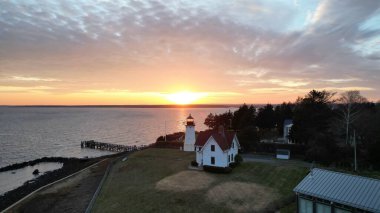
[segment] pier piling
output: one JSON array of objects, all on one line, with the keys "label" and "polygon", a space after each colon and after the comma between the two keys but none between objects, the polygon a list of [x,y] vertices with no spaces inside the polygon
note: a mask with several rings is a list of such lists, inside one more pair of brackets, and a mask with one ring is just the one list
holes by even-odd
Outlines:
[{"label": "pier piling", "polygon": [[88,148],[102,150],[116,152],[126,152],[141,150],[149,147],[152,145],[143,145],[135,146],[137,145],[131,146],[121,145],[117,144],[113,144],[109,143],[99,142],[93,140],[90,140],[86,141],[81,141],[81,148]]}]

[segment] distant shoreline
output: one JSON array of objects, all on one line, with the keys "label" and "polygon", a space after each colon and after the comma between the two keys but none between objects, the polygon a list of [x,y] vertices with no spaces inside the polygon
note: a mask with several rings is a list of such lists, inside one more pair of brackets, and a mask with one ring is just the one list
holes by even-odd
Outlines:
[{"label": "distant shoreline", "polygon": [[241,105],[230,104],[232,105],[225,105],[221,104],[216,105],[202,104],[196,104],[192,105],[0,105],[0,107],[46,107],[48,108],[53,107],[57,107],[78,108],[222,108],[237,107]]},{"label": "distant shoreline", "polygon": [[[237,108],[242,105],[240,104],[193,104],[189,105],[0,105],[0,107],[27,107],[34,108],[32,107],[44,108],[42,107],[51,108]],[[266,104],[253,104],[251,105],[258,106],[263,106]],[[273,104],[274,106],[277,104]]]}]

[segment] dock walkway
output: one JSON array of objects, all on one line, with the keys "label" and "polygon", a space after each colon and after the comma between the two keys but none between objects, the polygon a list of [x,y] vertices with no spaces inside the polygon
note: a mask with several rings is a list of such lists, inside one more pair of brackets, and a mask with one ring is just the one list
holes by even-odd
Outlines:
[{"label": "dock walkway", "polygon": [[130,146],[115,144],[100,142],[98,142],[93,140],[90,140],[86,141],[81,141],[81,148],[87,148],[103,150],[107,151],[118,152],[128,152],[140,150],[150,147],[152,145],[143,145],[135,146],[137,145],[131,146]]}]

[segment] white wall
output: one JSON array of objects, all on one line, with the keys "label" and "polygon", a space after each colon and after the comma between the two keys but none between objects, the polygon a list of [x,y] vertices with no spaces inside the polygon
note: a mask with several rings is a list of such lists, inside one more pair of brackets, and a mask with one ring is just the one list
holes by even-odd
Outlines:
[{"label": "white wall", "polygon": [[290,133],[291,129],[293,125],[294,124],[290,124],[285,126],[284,127],[283,137],[286,143],[290,143],[290,139],[289,141],[288,136]]},{"label": "white wall", "polygon": [[[207,166],[228,167],[230,163],[234,162],[235,161],[235,157],[238,153],[238,148],[239,150],[240,145],[236,136],[233,140],[233,144],[235,144],[229,150],[223,151],[216,142],[213,137],[210,137],[209,139],[201,150],[199,152],[199,147],[196,147],[196,160],[199,166],[207,165]],[[215,157],[215,165],[211,164],[211,157]],[[211,151],[211,145],[215,145],[215,151]],[[228,160],[231,155],[232,157],[231,161]]]},{"label": "white wall", "polygon": [[200,149],[198,148],[203,148],[198,146],[194,148],[196,148],[196,161],[198,164],[198,166],[202,166],[203,154],[203,152],[198,150]]},{"label": "white wall", "polygon": [[185,140],[184,145],[184,151],[190,151],[190,152],[194,151],[195,137],[195,127],[190,125],[188,126],[186,126]]},{"label": "white wall", "polygon": [[235,162],[235,157],[238,153],[239,146],[240,146],[238,142],[236,135],[235,138],[233,140],[233,146],[230,147],[232,148],[228,150],[227,161],[228,163],[228,159],[230,155],[232,158],[230,162],[230,163]]},{"label": "white wall", "polygon": [[276,158],[279,159],[289,160],[290,159],[289,155],[280,154],[276,154]]},{"label": "white wall", "polygon": [[[202,150],[203,152],[203,165],[221,167],[225,167],[229,166],[227,152],[223,152],[223,151],[216,142],[213,137],[210,137],[208,141],[206,143]],[[211,157],[215,157],[215,164],[211,164]],[[215,147],[215,151],[211,151],[211,146],[214,145]]]}]

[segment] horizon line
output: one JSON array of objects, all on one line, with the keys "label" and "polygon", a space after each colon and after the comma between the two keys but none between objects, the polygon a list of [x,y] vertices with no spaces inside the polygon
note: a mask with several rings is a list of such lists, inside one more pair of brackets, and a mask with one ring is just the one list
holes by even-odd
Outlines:
[{"label": "horizon line", "polygon": [[[174,104],[124,104],[117,105],[119,104],[114,104],[110,105],[106,104],[93,104],[85,105],[87,104],[81,105],[57,105],[51,104],[43,105],[0,105],[0,107],[81,107],[85,108],[86,107],[91,108],[89,107],[97,108],[95,107],[104,108],[223,108],[234,107],[238,107],[244,104],[244,103],[241,104],[188,104],[184,105]],[[253,106],[262,105],[267,105],[265,104],[249,104],[245,103],[247,105],[255,105]],[[274,105],[279,105],[277,104],[271,104]]]}]

